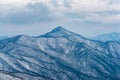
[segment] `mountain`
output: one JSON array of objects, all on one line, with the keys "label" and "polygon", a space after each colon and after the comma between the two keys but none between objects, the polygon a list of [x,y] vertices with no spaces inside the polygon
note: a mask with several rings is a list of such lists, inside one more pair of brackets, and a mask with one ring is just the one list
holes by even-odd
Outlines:
[{"label": "mountain", "polygon": [[[2,75],[12,77],[12,80],[21,80],[19,79],[26,80],[120,80],[120,44],[119,42],[111,41],[105,42],[93,40],[90,40],[82,36],[67,30],[60,26],[43,35],[37,36],[36,37],[32,36],[20,35],[2,40],[0,42],[0,70],[2,71]],[[4,79],[2,76],[3,80],[7,80],[8,79]]]},{"label": "mountain", "polygon": [[2,36],[1,35],[0,40],[8,38],[7,36]]},{"label": "mountain", "polygon": [[90,38],[91,39],[98,40],[106,42],[107,41],[120,41],[120,33],[112,32],[114,33],[104,34],[100,35],[96,37]]}]

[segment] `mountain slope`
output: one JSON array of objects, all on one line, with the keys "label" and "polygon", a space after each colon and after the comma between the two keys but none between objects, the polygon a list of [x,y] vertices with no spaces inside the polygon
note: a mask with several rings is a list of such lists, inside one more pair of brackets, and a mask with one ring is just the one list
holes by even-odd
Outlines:
[{"label": "mountain slope", "polygon": [[91,40],[85,38],[80,35],[76,34],[65,29],[61,27],[58,27],[52,30],[52,31],[40,36],[34,37],[29,36],[21,35],[6,39],[0,41],[0,70],[6,71],[15,76],[21,77],[25,80],[40,80],[68,80],[119,80],[120,78],[120,61],[119,63],[120,57],[120,43],[118,42],[106,42]]},{"label": "mountain slope", "polygon": [[1,36],[0,39],[1,40],[8,38],[7,36]]}]

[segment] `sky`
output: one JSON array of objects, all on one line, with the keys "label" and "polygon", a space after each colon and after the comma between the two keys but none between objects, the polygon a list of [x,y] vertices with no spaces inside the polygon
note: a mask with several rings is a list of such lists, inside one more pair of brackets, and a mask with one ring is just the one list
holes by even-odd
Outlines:
[{"label": "sky", "polygon": [[13,36],[22,34],[26,35],[37,36],[45,33],[48,32],[58,26],[62,26],[67,29],[74,32],[84,36],[87,37],[93,37],[97,35],[102,34],[113,32],[120,32],[120,0],[0,0],[0,36]]}]

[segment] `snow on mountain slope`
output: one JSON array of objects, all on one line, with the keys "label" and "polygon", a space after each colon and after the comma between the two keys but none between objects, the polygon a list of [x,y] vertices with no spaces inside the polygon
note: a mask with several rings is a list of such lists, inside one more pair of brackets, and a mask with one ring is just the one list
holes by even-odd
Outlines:
[{"label": "snow on mountain slope", "polygon": [[52,80],[50,79],[45,78],[38,76],[38,77],[25,73],[19,73],[21,72],[17,73],[13,73],[5,71],[0,71],[0,80]]},{"label": "snow on mountain slope", "polygon": [[2,71],[0,71],[0,80],[25,80],[23,78],[9,74],[9,73]]},{"label": "snow on mountain slope", "polygon": [[6,71],[13,75],[20,77],[21,77],[25,80],[53,80],[119,80],[120,78],[120,61],[119,63],[120,57],[120,43],[118,42],[106,42],[91,40],[85,38],[79,35],[69,31],[61,27],[57,27],[50,32],[40,36],[35,37],[29,36],[21,35],[6,39],[0,41],[0,70]]}]

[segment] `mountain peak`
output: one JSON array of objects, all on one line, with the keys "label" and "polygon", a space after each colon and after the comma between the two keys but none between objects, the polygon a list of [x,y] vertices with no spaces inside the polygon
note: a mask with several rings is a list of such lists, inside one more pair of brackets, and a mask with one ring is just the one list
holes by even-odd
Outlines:
[{"label": "mountain peak", "polygon": [[43,35],[37,37],[64,37],[72,39],[76,39],[77,42],[77,40],[81,40],[86,39],[80,35],[70,31],[66,29],[61,26],[59,26],[57,27],[51,31]]},{"label": "mountain peak", "polygon": [[59,26],[57,27],[50,32],[52,32],[63,31],[68,31],[66,29],[61,26]]},{"label": "mountain peak", "polygon": [[39,36],[37,37],[41,37],[41,36],[44,37],[42,36],[47,37],[57,37],[66,36],[74,34],[75,33],[73,33],[70,31],[66,29],[61,26],[59,26],[55,28],[51,31],[43,35]]}]

